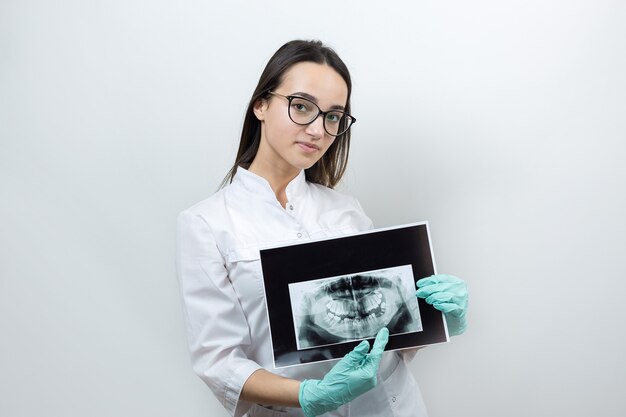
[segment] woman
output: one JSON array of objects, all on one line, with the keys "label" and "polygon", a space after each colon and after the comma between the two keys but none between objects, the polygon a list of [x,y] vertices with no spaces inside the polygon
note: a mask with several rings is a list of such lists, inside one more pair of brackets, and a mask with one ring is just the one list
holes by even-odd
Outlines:
[{"label": "woman", "polygon": [[[232,416],[274,416],[354,415],[363,416],[426,416],[420,391],[406,366],[416,351],[383,352],[388,336],[386,328],[379,332],[371,350],[366,340],[337,363],[327,362],[273,370],[270,339],[259,258],[259,246],[334,236],[371,229],[372,224],[355,199],[332,190],[346,170],[350,141],[350,127],[356,121],[350,114],[351,81],[347,68],[335,52],[316,41],[292,41],[282,46],[269,61],[252,96],[245,118],[237,158],[220,191],[180,214],[178,224],[177,270],[180,282],[193,367]],[[451,334],[459,334],[464,331],[467,296],[464,282],[451,276],[437,275],[418,281],[418,295],[444,312]]]}]

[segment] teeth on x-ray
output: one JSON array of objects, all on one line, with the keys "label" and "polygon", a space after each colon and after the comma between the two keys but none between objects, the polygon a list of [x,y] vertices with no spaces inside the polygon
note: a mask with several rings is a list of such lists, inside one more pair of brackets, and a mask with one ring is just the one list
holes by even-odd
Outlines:
[{"label": "teeth on x-ray", "polygon": [[[335,336],[343,338],[358,338],[374,336],[378,330],[388,324],[404,301],[398,284],[386,278],[366,275],[356,275],[336,279],[326,283],[318,289],[314,296],[314,302],[306,314],[310,315],[314,324],[324,329]],[[319,303],[323,303],[321,308]],[[392,308],[387,307],[392,304]]]},{"label": "teeth on x-ray", "polygon": [[381,328],[387,327],[392,335],[420,331],[421,323],[417,301],[414,290],[414,278],[410,264],[388,269],[324,279],[316,282],[307,282],[296,284],[294,288],[301,287],[298,303],[298,314],[293,314],[298,336],[298,350],[373,337]]},{"label": "teeth on x-ray", "polygon": [[358,323],[359,320],[364,320],[371,323],[378,317],[384,314],[386,304],[383,300],[383,296],[378,290],[366,295],[360,300],[332,300],[328,302],[326,306],[327,310],[327,321],[331,326],[342,321],[350,320],[354,320]]}]

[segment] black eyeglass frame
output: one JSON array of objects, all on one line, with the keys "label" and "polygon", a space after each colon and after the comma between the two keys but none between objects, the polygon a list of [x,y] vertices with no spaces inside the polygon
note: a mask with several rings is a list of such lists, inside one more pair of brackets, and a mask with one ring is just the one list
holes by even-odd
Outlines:
[{"label": "black eyeglass frame", "polygon": [[[337,137],[342,135],[348,131],[356,121],[356,118],[349,114],[343,111],[339,110],[332,110],[324,112],[317,104],[306,98],[301,96],[292,95],[286,96],[270,90],[266,91],[270,95],[278,96],[288,100],[288,115],[291,121],[296,124],[303,126],[312,124],[322,114],[323,127],[326,133],[333,137]],[[291,113],[291,104],[293,99],[299,99],[304,100],[314,105],[318,110],[317,116],[313,117],[311,121],[307,123],[301,123],[297,122],[292,118]],[[348,126],[345,130],[340,133],[334,134],[329,132],[326,126],[326,115],[330,113],[341,113],[347,120],[351,120]]]}]

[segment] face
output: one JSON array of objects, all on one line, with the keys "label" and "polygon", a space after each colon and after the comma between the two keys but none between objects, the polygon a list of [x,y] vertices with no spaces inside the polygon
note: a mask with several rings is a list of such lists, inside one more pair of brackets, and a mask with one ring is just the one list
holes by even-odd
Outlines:
[{"label": "face", "polygon": [[[259,100],[254,107],[255,116],[261,121],[261,140],[257,154],[250,168],[260,172],[272,169],[274,174],[294,176],[302,170],[312,167],[324,154],[336,139],[324,131],[322,115],[309,125],[297,125],[289,118],[288,111],[289,102],[285,97],[271,96],[267,99]],[[293,65],[284,75],[283,82],[272,91],[285,96],[296,95],[308,98],[319,106],[324,111],[331,109],[343,110],[347,100],[348,88],[342,77],[331,66],[309,62],[304,62]]]}]

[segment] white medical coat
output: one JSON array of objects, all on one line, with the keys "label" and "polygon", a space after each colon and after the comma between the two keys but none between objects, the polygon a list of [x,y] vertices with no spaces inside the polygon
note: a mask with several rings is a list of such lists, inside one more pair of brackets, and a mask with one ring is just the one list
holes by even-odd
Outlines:
[{"label": "white medical coat", "polygon": [[[177,241],[177,271],[183,301],[184,315],[193,368],[232,416],[302,416],[302,410],[293,408],[268,408],[239,399],[241,390],[248,377],[259,368],[293,379],[321,379],[336,362],[324,362],[274,370],[259,254],[260,246],[336,236],[372,229],[372,222],[364,213],[357,200],[320,185],[307,182],[303,171],[287,185],[286,192],[288,202],[283,209],[266,179],[239,167],[232,182],[209,198],[182,212],[178,218]],[[409,352],[385,352],[379,370],[379,382],[375,388],[326,416],[371,416],[424,417],[426,412],[420,391],[406,364],[413,355]]]}]

